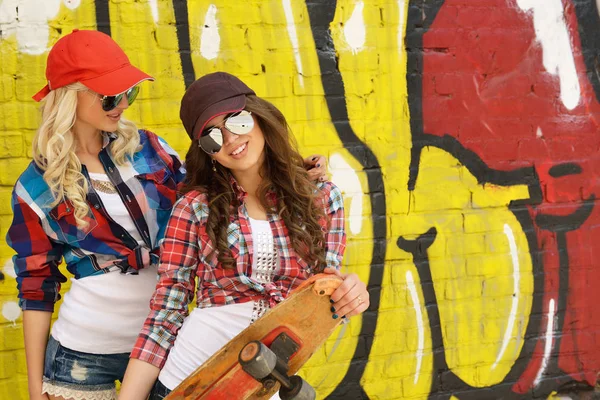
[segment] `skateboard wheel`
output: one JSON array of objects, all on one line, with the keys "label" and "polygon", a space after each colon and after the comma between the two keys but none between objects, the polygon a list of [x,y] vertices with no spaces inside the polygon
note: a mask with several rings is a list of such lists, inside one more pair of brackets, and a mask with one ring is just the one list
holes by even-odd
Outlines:
[{"label": "skateboard wheel", "polygon": [[261,380],[270,374],[275,368],[277,361],[277,357],[274,352],[261,342],[259,341],[252,341],[247,344],[240,352],[238,359],[243,370],[257,380]]},{"label": "skateboard wheel", "polygon": [[290,377],[291,389],[287,389],[283,386],[279,391],[279,395],[282,400],[312,400],[316,399],[316,393],[313,387],[309,384],[302,378],[299,376],[295,375]]}]

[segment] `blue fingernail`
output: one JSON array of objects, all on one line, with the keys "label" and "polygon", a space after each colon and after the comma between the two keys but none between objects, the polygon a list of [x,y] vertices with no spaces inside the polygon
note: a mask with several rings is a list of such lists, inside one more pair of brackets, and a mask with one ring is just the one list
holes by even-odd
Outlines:
[{"label": "blue fingernail", "polygon": [[330,303],[334,303],[334,300],[332,299],[330,299]]},{"label": "blue fingernail", "polygon": [[336,311],[334,307],[333,306],[330,308],[331,312],[334,312],[335,314],[335,310]]},{"label": "blue fingernail", "polygon": [[317,162],[316,167],[320,167],[321,166],[319,162],[318,164]]},{"label": "blue fingernail", "polygon": [[337,314],[333,314],[332,318],[335,319],[339,318],[338,317],[338,315]]},{"label": "blue fingernail", "polygon": [[316,161],[317,159],[317,157],[313,157],[312,160],[312,161]]}]

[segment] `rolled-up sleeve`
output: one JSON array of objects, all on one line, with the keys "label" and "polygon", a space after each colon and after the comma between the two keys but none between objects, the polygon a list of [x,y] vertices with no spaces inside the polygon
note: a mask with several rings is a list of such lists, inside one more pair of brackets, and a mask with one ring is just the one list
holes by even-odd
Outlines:
[{"label": "rolled-up sleeve", "polygon": [[176,151],[171,147],[169,145],[165,140],[159,137],[159,142],[163,148],[172,159],[172,168],[174,175],[176,183],[180,186],[183,181],[184,181],[186,173],[185,167]]},{"label": "rolled-up sleeve", "polygon": [[188,306],[194,297],[196,272],[199,260],[198,231],[198,220],[187,197],[182,197],[175,205],[166,229],[165,236],[161,245],[161,258],[158,270],[159,278],[156,289],[150,304],[150,312],[131,354],[131,358],[139,359],[161,368],[164,364],[178,332],[188,314]]},{"label": "rolled-up sleeve", "polygon": [[324,196],[325,213],[327,218],[328,226],[325,237],[326,259],[327,266],[340,269],[346,246],[345,219],[343,198],[340,189],[331,182],[326,182],[319,186]]},{"label": "rolled-up sleeve", "polygon": [[62,260],[63,252],[63,245],[51,239],[45,232],[40,218],[25,200],[20,197],[13,191],[12,200],[13,220],[6,237],[7,243],[15,250],[16,254],[13,259],[15,269],[20,307],[24,310],[32,310],[53,312],[55,303],[60,299],[60,292],[61,284],[66,282],[66,277],[60,272],[58,267]]}]

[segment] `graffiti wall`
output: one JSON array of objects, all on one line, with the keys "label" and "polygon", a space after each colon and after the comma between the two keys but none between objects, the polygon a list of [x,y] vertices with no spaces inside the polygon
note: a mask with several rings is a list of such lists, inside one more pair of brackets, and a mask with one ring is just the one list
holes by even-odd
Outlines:
[{"label": "graffiti wall", "polygon": [[[512,399],[551,398],[564,388],[592,389],[600,378],[600,318],[594,318],[600,299],[600,213],[595,204],[600,192],[600,16],[596,0],[212,0],[0,0],[0,234],[3,239],[12,219],[9,196],[13,184],[30,159],[31,140],[39,122],[38,106],[30,97],[44,85],[44,65],[48,49],[60,37],[75,28],[102,30],[119,42],[135,64],[158,79],[143,86],[139,99],[127,112],[130,119],[164,137],[183,156],[189,143],[178,118],[180,99],[187,85],[203,74],[220,70],[237,74],[261,95],[275,103],[287,115],[303,154],[327,154],[332,178],[344,191],[347,214],[348,248],[343,269],[357,273],[370,285],[371,310],[340,328],[301,372],[316,387],[320,399]],[[11,249],[0,242],[0,399],[27,399],[27,388],[21,313],[17,304]]]}]

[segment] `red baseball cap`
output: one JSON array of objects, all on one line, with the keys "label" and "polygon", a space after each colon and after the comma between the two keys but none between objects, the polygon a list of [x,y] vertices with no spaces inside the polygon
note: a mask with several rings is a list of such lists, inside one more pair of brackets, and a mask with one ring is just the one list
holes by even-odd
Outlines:
[{"label": "red baseball cap", "polygon": [[58,40],[49,52],[46,69],[46,76],[48,84],[32,98],[39,102],[51,91],[74,83],[79,82],[99,94],[110,96],[121,94],[137,84],[145,80],[155,80],[151,76],[132,66],[126,54],[111,37],[99,31],[74,29],[71,33]]}]

